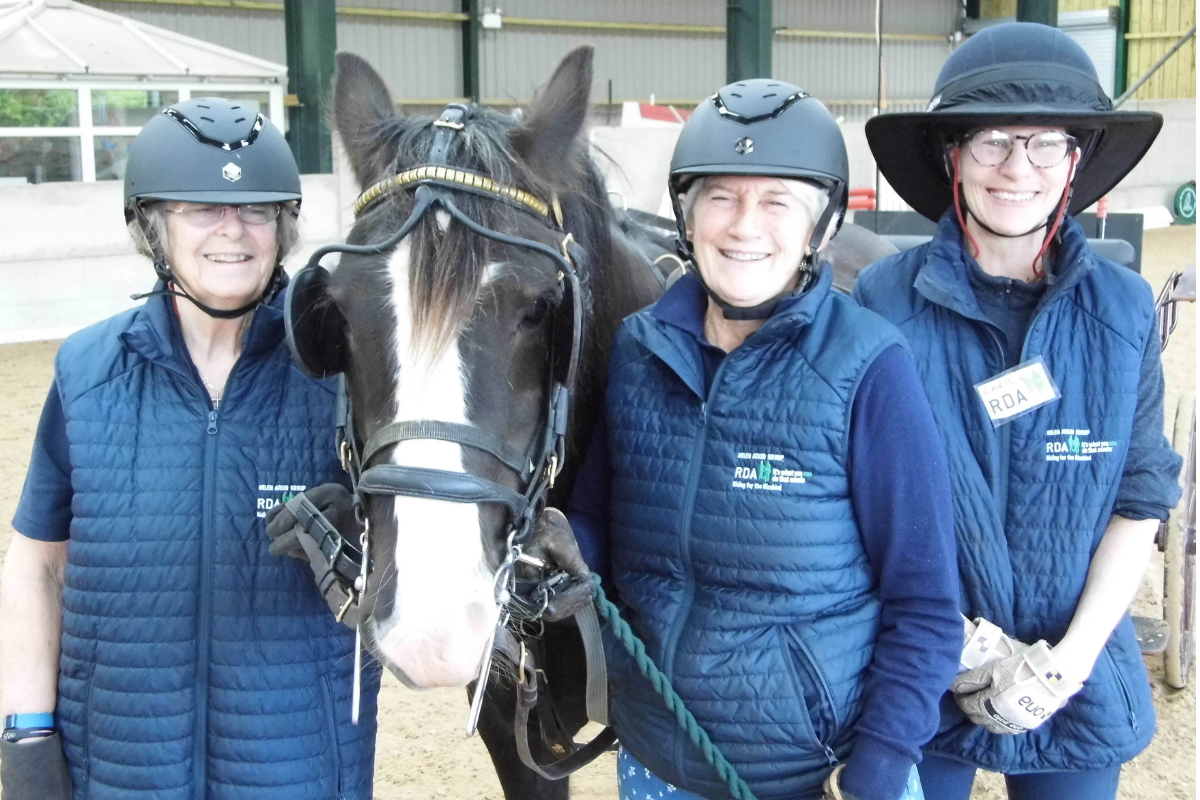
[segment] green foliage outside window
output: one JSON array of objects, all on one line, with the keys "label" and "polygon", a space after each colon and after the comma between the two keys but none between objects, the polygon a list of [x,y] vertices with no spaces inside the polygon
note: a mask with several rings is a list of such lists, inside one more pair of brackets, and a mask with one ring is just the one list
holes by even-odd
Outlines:
[{"label": "green foliage outside window", "polygon": [[74,90],[46,89],[0,89],[0,127],[73,127],[78,125],[78,93]]}]

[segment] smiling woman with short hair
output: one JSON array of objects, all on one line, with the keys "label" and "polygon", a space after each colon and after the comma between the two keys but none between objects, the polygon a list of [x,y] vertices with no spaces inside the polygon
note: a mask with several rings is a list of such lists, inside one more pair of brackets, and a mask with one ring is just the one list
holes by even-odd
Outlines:
[{"label": "smiling woman with short hair", "polygon": [[970,639],[962,660],[969,669],[953,685],[938,734],[926,748],[920,770],[929,800],[967,800],[977,767],[1004,773],[1013,800],[1112,799],[1116,794],[1121,765],[1143,750],[1154,734],[1154,708],[1128,609],[1140,583],[1157,529],[1179,498],[1179,459],[1163,435],[1163,384],[1152,292],[1139,275],[1095,255],[1073,217],[1113,188],[1148,150],[1163,122],[1157,113],[1113,111],[1086,53],[1062,31],[1029,22],[988,27],[963,44],[944,65],[927,113],[879,115],[866,124],[867,137],[885,178],[909,204],[939,225],[931,243],[883,260],[861,273],[854,296],[897,325],[908,340],[947,447],[954,495],[962,596]]},{"label": "smiling woman with short hair", "polygon": [[350,724],[354,636],[327,610],[304,563],[271,555],[260,518],[293,492],[344,479],[330,436],[335,400],[332,386],[305,378],[291,363],[283,334],[283,259],[296,243],[300,178],[284,136],[262,117],[221,98],[195,98],[151,118],[132,146],[126,176],[126,220],[138,250],[152,261],[159,281],[146,303],[70,336],[59,349],[4,567],[0,612],[0,704],[6,717],[0,757],[5,800],[131,797],[306,800],[371,797],[377,672],[367,674],[359,725]]},{"label": "smiling woman with short hair", "polygon": [[[848,168],[842,133],[824,105],[798,88],[777,81],[753,80],[725,87],[692,114],[676,146],[670,178],[682,251],[690,268],[655,305],[626,319],[612,348],[604,415],[573,490],[569,516],[587,562],[614,586],[631,625],[692,712],[760,800],[901,800],[921,797],[913,769],[921,744],[935,733],[938,699],[953,678],[961,645],[946,457],[913,365],[895,328],[832,289],[832,268],[820,256],[846,212]],[[611,719],[621,741],[618,776],[620,797],[724,798],[728,790],[625,653],[613,651],[608,669],[614,685]]]}]

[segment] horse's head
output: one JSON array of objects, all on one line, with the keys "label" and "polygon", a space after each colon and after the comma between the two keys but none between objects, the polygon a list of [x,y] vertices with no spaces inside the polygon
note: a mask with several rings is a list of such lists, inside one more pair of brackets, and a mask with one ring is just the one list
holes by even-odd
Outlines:
[{"label": "horse's head", "polygon": [[[587,264],[576,264],[585,289],[572,294],[560,262],[546,252],[486,238],[444,207],[434,203],[405,237],[379,254],[345,253],[315,302],[331,312],[307,317],[335,321],[337,330],[321,332],[341,355],[331,371],[344,369],[353,409],[354,437],[364,470],[386,464],[412,488],[433,470],[440,471],[425,490],[363,494],[373,564],[364,601],[364,638],[376,656],[415,686],[466,685],[477,673],[499,613],[493,579],[506,554],[513,506],[494,501],[496,484],[520,496],[544,473],[540,464],[554,391],[570,345],[571,309],[586,306]],[[366,188],[432,162],[488,178],[497,185],[526,191],[532,203],[447,181],[427,181],[391,188],[362,210],[347,243],[362,246],[393,238],[418,204],[438,193],[466,217],[492,232],[539,243],[558,253],[567,230],[594,260],[606,258],[608,215],[605,191],[577,140],[590,102],[591,49],[582,47],[564,59],[523,120],[472,106],[460,123],[397,115],[386,87],[370,66],[355,56],[339,54],[333,101],[335,123],[361,186]],[[478,480],[494,498],[476,503],[441,499],[447,472]],[[467,435],[483,437],[480,447],[462,441]],[[386,442],[372,454],[370,444],[373,436]]]}]

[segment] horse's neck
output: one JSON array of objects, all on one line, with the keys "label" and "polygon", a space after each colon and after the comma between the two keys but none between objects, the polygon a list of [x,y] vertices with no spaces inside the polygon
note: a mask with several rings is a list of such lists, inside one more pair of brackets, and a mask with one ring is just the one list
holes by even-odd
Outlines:
[{"label": "horse's neck", "polygon": [[613,340],[622,320],[636,311],[650,304],[661,295],[661,288],[653,273],[653,266],[614,223],[610,227],[611,238],[608,257],[604,263],[592,263],[589,277],[593,296],[593,308],[586,335],[581,360],[580,379],[573,396],[567,465],[562,479],[558,481],[552,502],[564,507],[576,474],[591,441],[598,417],[602,411],[607,380],[608,359]]}]

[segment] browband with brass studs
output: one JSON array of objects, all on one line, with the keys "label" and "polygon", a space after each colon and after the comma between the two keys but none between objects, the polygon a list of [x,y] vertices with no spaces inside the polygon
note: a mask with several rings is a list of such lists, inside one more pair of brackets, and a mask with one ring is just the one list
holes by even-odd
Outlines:
[{"label": "browband with brass studs", "polygon": [[441,182],[455,184],[479,191],[486,192],[522,205],[543,217],[549,217],[550,206],[529,192],[498,183],[487,177],[468,171],[446,167],[426,165],[407,170],[377,183],[370,187],[361,194],[354,204],[354,214],[356,219],[365,208],[381,196],[391,190],[422,182]]}]

